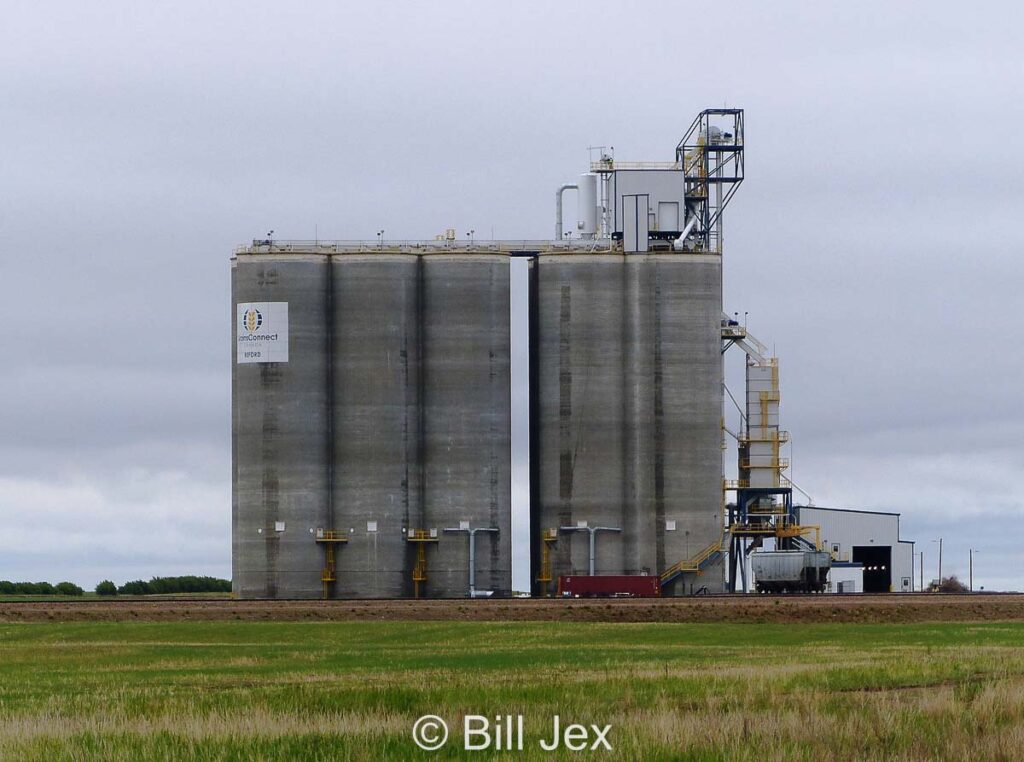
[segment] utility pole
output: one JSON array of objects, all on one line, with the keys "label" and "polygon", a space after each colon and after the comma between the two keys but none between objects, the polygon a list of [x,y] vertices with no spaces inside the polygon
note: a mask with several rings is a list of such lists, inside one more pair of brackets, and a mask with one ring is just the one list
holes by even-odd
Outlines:
[{"label": "utility pole", "polygon": [[974,549],[969,549],[969,590],[973,593],[973,553],[976,552]]},{"label": "utility pole", "polygon": [[941,537],[931,542],[937,542],[939,546],[938,555],[938,582],[941,586],[942,580],[942,546],[943,540]]}]

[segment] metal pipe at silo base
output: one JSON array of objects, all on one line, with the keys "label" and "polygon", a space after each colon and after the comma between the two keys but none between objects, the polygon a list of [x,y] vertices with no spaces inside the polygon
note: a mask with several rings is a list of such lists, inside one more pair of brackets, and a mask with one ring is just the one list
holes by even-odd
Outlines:
[{"label": "metal pipe at silo base", "polygon": [[476,590],[476,535],[481,532],[488,533],[499,533],[498,527],[476,527],[468,528],[456,527],[443,529],[445,533],[456,533],[465,532],[468,537],[468,598],[493,597],[494,590]]}]

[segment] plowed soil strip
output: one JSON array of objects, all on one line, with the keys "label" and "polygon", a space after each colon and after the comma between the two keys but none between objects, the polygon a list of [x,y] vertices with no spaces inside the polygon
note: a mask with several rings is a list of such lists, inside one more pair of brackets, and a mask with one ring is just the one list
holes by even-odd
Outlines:
[{"label": "plowed soil strip", "polygon": [[681,599],[471,600],[332,601],[130,600],[63,602],[0,602],[0,622],[133,621],[366,621],[370,620],[455,621],[728,622],[846,622],[869,623],[1007,621],[1024,621],[1024,595],[892,595],[766,597],[762,596],[731,596]]}]

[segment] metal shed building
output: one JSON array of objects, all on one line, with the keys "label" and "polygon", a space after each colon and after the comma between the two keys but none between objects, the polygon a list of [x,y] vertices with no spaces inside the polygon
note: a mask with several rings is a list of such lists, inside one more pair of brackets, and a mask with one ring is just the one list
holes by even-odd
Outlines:
[{"label": "metal shed building", "polygon": [[839,563],[861,564],[863,568],[863,589],[857,592],[910,592],[915,590],[914,567],[914,542],[900,539],[899,513],[807,506],[796,506],[800,524],[819,527],[823,549],[831,552]]}]

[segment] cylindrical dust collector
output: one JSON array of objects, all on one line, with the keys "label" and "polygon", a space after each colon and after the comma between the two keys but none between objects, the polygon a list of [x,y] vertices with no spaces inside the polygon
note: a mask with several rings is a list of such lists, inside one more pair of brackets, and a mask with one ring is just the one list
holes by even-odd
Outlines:
[{"label": "cylindrical dust collector", "polygon": [[578,229],[581,237],[587,239],[594,238],[598,230],[598,207],[597,184],[598,176],[594,173],[584,173],[579,178],[577,199],[578,207]]}]

